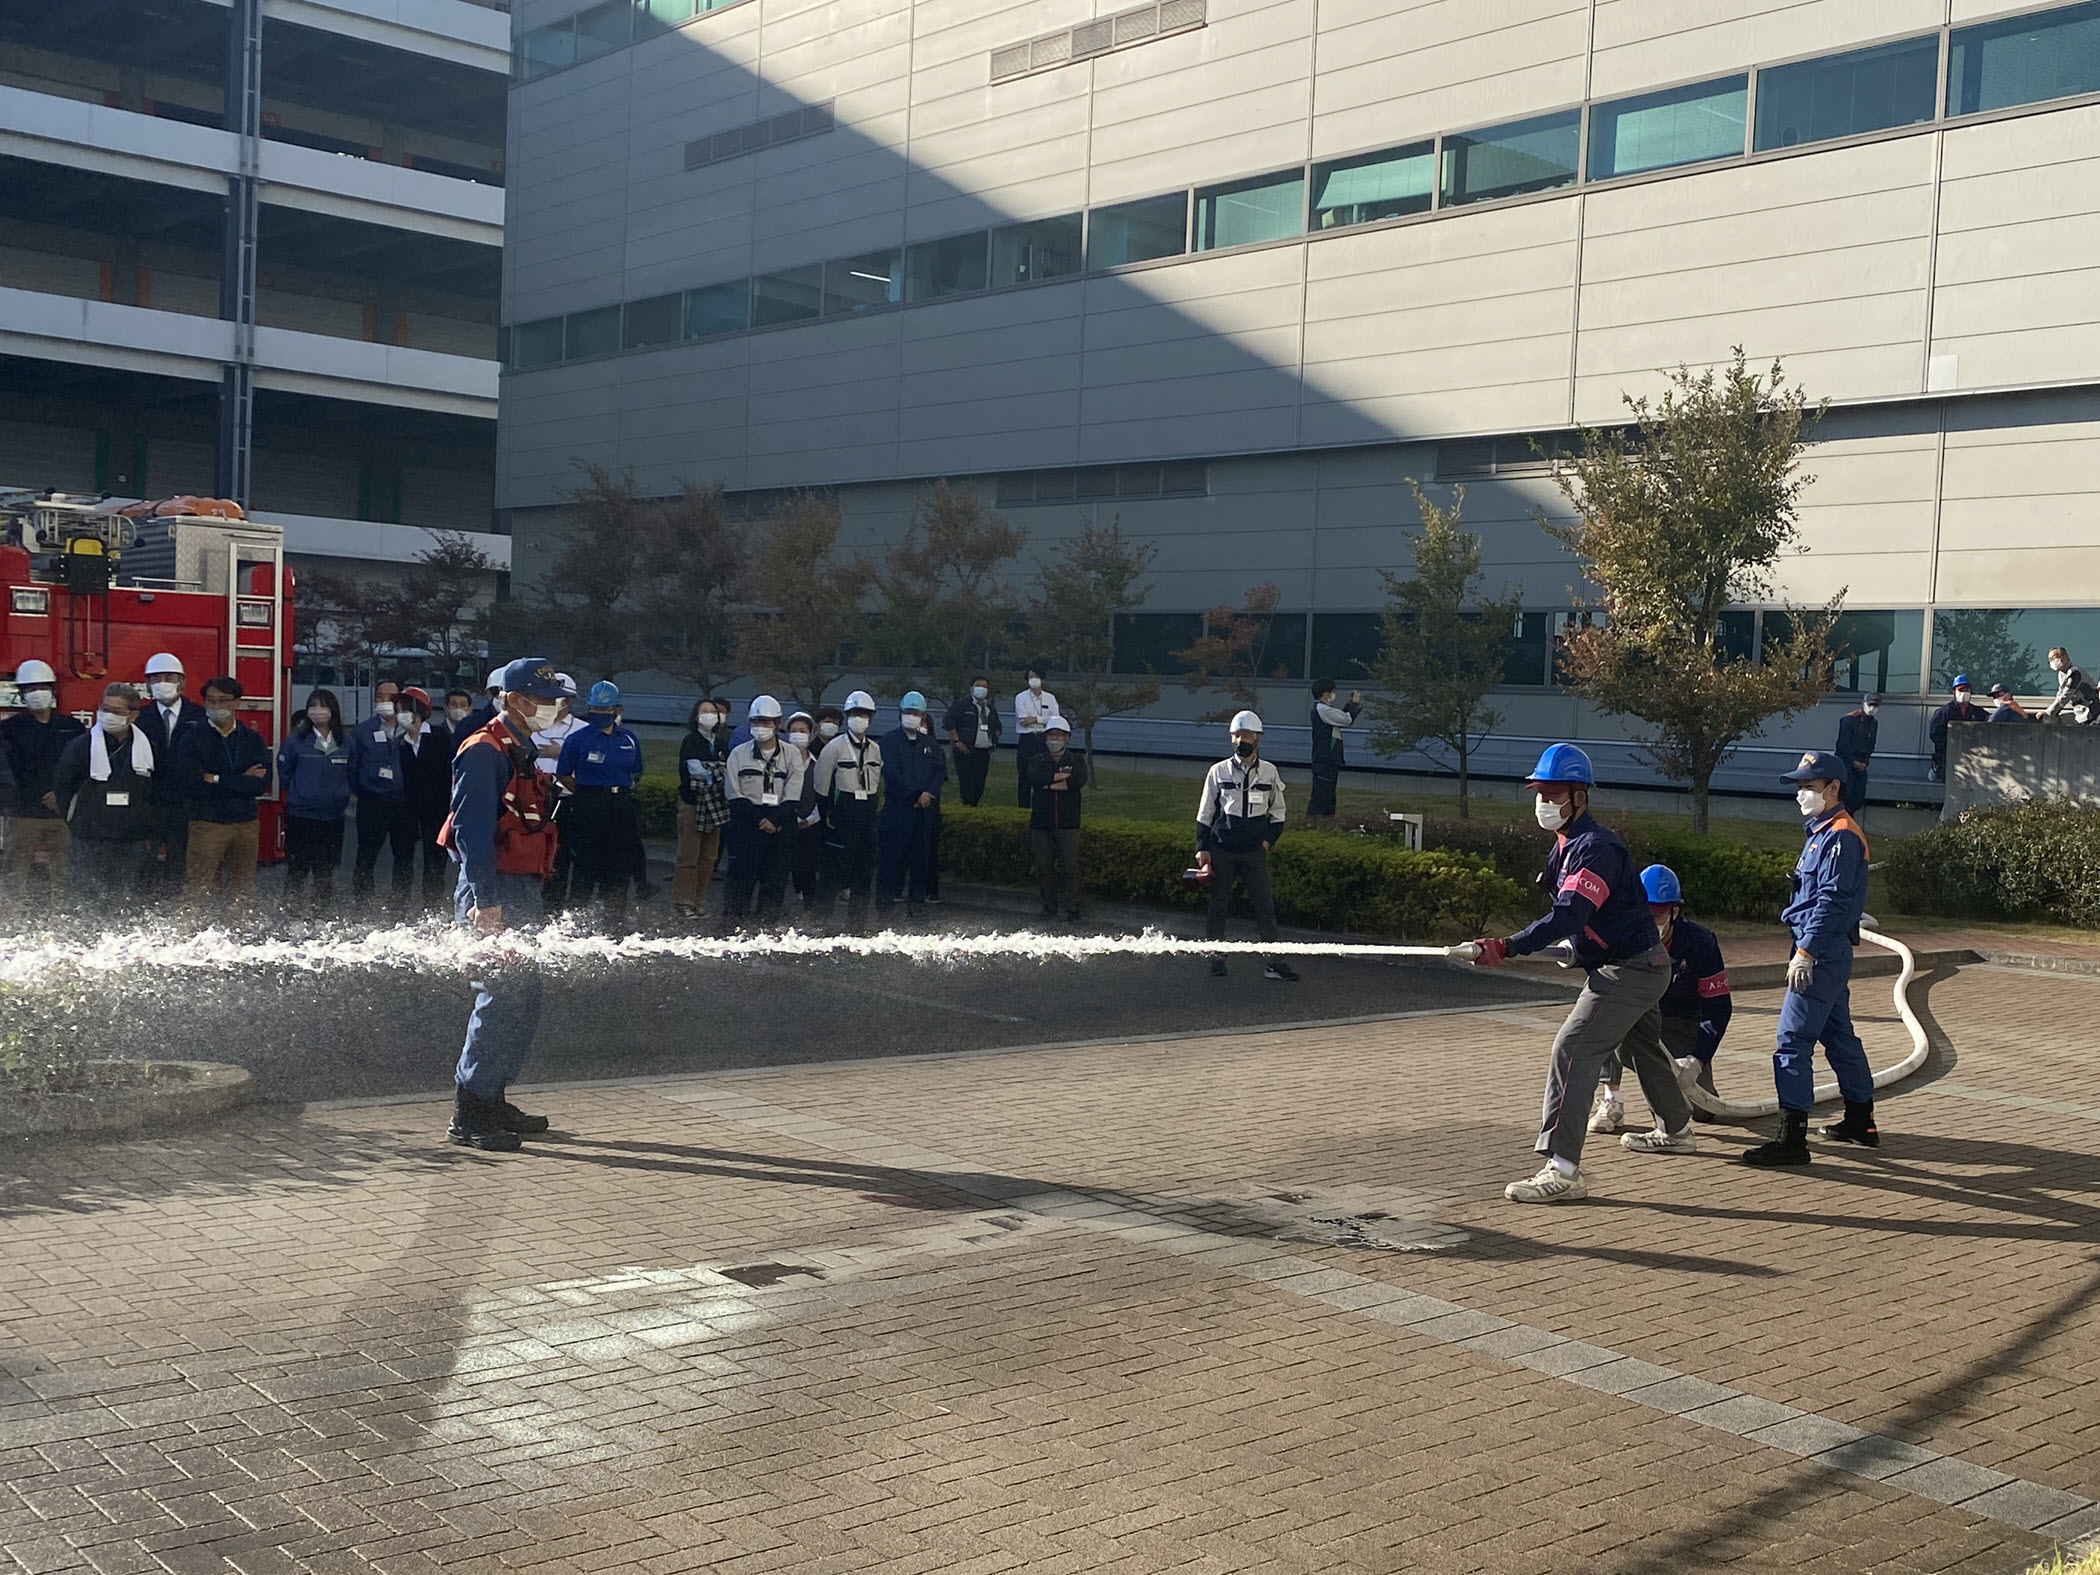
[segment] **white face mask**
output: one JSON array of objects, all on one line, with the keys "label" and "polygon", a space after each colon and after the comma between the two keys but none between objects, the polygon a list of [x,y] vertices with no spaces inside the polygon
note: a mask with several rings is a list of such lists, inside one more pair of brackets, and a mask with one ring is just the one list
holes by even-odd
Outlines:
[{"label": "white face mask", "polygon": [[838,733],[839,727],[836,722],[826,720],[818,724],[818,731],[820,736],[827,740],[834,738]]},{"label": "white face mask", "polygon": [[795,731],[788,734],[788,741],[796,747],[805,750],[809,747],[811,734],[804,731]]},{"label": "white face mask", "polygon": [[1068,741],[1065,735],[1052,733],[1046,736],[1046,748],[1050,753],[1057,754],[1065,751]]},{"label": "white face mask", "polygon": [[553,727],[561,719],[561,711],[558,703],[538,703],[531,706],[527,713],[527,721],[528,729],[533,732],[545,731]]},{"label": "white face mask", "polygon": [[1953,698],[1959,704],[1967,704],[1972,700],[1971,692],[1966,689],[1953,691]]},{"label": "white face mask", "polygon": [[55,692],[47,688],[24,692],[22,697],[26,706],[32,711],[39,713],[49,712],[55,708]]},{"label": "white face mask", "polygon": [[397,707],[393,701],[380,701],[375,706],[375,714],[383,719],[390,720],[395,719]]},{"label": "white face mask", "polygon": [[1033,692],[1040,692],[1043,686],[1043,679],[1037,676],[1030,676],[1027,681],[1029,690]]},{"label": "white face mask", "polygon": [[151,686],[151,691],[155,699],[163,703],[171,704],[181,699],[182,683],[176,680],[157,680]]},{"label": "white face mask", "polygon": [[311,725],[315,728],[324,730],[330,728],[333,716],[329,710],[323,707],[310,707],[307,711],[307,717]]},{"label": "white face mask", "polygon": [[1877,704],[1871,703],[1866,703],[1862,708],[1865,715],[1872,717],[1877,713],[1879,708]]},{"label": "white face mask", "polygon": [[206,714],[209,721],[215,728],[225,729],[235,721],[235,710],[231,707],[207,707]]},{"label": "white face mask", "polygon": [[914,713],[902,715],[901,724],[906,733],[916,734],[921,731],[923,724],[923,718]]},{"label": "white face mask", "polygon": [[455,725],[464,721],[470,714],[470,708],[458,706],[447,706],[446,715],[449,721]]},{"label": "white face mask", "polygon": [[1535,805],[1535,817],[1538,825],[1543,829],[1557,832],[1569,819],[1569,806],[1561,803],[1538,798]]},{"label": "white face mask", "polygon": [[869,727],[870,720],[866,715],[857,714],[847,717],[847,727],[850,733],[857,737],[864,735]]},{"label": "white face mask", "polygon": [[1802,815],[1807,818],[1812,818],[1821,814],[1825,808],[1825,794],[1820,790],[1804,786],[1797,791],[1797,804]]},{"label": "white face mask", "polygon": [[103,711],[99,711],[96,722],[105,732],[114,735],[120,735],[129,729],[130,721],[129,716]]},{"label": "white face mask", "polygon": [[971,693],[974,700],[981,701],[987,698],[988,690],[983,684],[972,687]]},{"label": "white face mask", "polygon": [[752,738],[756,741],[762,743],[770,743],[774,738],[776,729],[772,724],[768,723],[753,724],[750,730]]},{"label": "white face mask", "polygon": [[2059,660],[2051,660],[2049,663],[2051,670],[2061,673],[2065,669],[2066,663]]}]

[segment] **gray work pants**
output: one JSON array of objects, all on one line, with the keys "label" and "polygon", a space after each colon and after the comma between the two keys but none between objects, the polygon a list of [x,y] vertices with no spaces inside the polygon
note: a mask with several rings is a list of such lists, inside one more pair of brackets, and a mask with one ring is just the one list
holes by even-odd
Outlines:
[{"label": "gray work pants", "polygon": [[1216,941],[1224,937],[1233,881],[1237,878],[1244,888],[1262,941],[1275,943],[1279,933],[1274,910],[1267,851],[1258,847],[1242,854],[1213,849],[1211,856],[1211,876],[1206,924],[1206,938]]},{"label": "gray work pants", "polygon": [[1606,1059],[1617,1049],[1631,1059],[1650,1107],[1666,1130],[1679,1131],[1690,1119],[1690,1106],[1676,1081],[1674,1069],[1661,1043],[1659,1003],[1670,982],[1669,954],[1660,945],[1643,956],[1590,969],[1584,989],[1554,1041],[1536,1151],[1579,1164],[1596,1089]]}]

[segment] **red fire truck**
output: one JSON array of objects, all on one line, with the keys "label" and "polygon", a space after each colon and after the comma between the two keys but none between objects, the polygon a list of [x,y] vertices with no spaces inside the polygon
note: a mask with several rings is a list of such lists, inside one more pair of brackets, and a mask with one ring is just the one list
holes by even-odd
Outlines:
[{"label": "red fire truck", "polygon": [[[137,503],[0,487],[0,704],[2,710],[20,704],[11,679],[22,661],[39,658],[58,674],[58,706],[91,725],[104,685],[115,680],[142,685],[146,660],[155,653],[171,652],[183,663],[193,700],[206,677],[229,673],[242,685],[241,718],[274,747],[284,735],[293,645],[293,584],[279,527],[249,520],[234,502],[185,496]],[[281,790],[274,787],[260,807],[259,842],[265,861],[282,858]]]}]

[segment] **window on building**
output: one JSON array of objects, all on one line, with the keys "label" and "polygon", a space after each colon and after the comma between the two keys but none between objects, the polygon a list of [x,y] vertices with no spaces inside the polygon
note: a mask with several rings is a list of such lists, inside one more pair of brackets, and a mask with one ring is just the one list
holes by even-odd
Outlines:
[{"label": "window on building", "polygon": [[1748,75],[1739,76],[1596,105],[1589,110],[1588,179],[1598,180],[1744,154],[1745,149]]},{"label": "window on building", "polygon": [[625,310],[623,344],[629,349],[674,343],[682,336],[683,294],[675,293],[626,304]]},{"label": "window on building", "polygon": [[902,298],[901,255],[897,250],[886,250],[832,261],[824,266],[823,313],[827,315],[850,313],[896,303]]},{"label": "window on building", "polygon": [[600,4],[580,13],[574,19],[577,38],[577,60],[581,62],[627,46],[632,38],[632,0],[605,0]]},{"label": "window on building", "polygon": [[996,503],[1000,507],[1119,498],[1143,498],[1205,496],[1208,490],[1208,464],[1199,460],[1009,473],[996,478]]},{"label": "window on building", "polygon": [[689,340],[743,331],[750,327],[751,286],[749,281],[739,280],[686,291],[684,337]]},{"label": "window on building", "polygon": [[1311,665],[1319,675],[1334,677],[1344,688],[1363,682],[1378,660],[1383,648],[1382,614],[1374,612],[1314,613],[1311,622]]},{"label": "window on building", "polygon": [[2100,91],[2100,2],[1957,29],[1953,32],[1947,89],[1947,114],[1962,115]]},{"label": "window on building", "polygon": [[1558,463],[1581,452],[1580,434],[1559,432],[1458,440],[1437,445],[1436,480],[1463,480],[1494,477],[1550,475]]},{"label": "window on building", "polygon": [[1305,180],[1301,169],[1241,182],[1200,189],[1196,192],[1196,251],[1204,251],[1287,238],[1304,234]]},{"label": "window on building", "polygon": [[1263,681],[1302,680],[1309,676],[1305,669],[1308,614],[1302,613],[1275,613],[1270,619],[1265,636],[1257,641],[1253,654],[1255,668]]},{"label": "window on building", "polygon": [[694,0],[633,0],[632,34],[636,41],[656,36],[689,21],[695,12]]},{"label": "window on building", "polygon": [[1509,685],[1542,686],[1549,682],[1548,662],[1552,646],[1551,614],[1544,612],[1521,612],[1516,622],[1504,667],[1503,683]]},{"label": "window on building", "polygon": [[1202,634],[1203,614],[1193,613],[1141,613],[1119,614],[1115,617],[1113,635],[1113,668],[1120,674],[1154,673],[1171,676],[1185,675],[1189,668],[1173,653],[1189,648]]},{"label": "window on building", "polygon": [[1090,211],[1087,216],[1086,264],[1092,270],[1183,254],[1187,249],[1187,196],[1184,192]]},{"label": "window on building", "polygon": [[531,80],[574,64],[577,57],[573,18],[525,33],[518,39],[514,71],[520,80]]},{"label": "window on building", "polygon": [[565,320],[564,358],[569,360],[614,353],[621,347],[621,308],[615,305],[569,315]]},{"label": "window on building", "polygon": [[1116,498],[1118,486],[1116,466],[1084,467],[1074,473],[1074,496],[1080,503]]},{"label": "window on building", "polygon": [[2054,694],[2055,676],[2047,667],[2047,651],[2059,645],[2067,649],[2073,662],[2090,673],[2100,666],[2100,608],[1984,609],[1937,609],[1934,613],[1931,691],[1943,694],[1956,672],[1970,676],[1976,694],[1985,695],[1993,683],[2004,683],[2018,695]]},{"label": "window on building", "polygon": [[822,314],[824,265],[811,265],[756,277],[752,282],[752,326],[760,327],[815,318]]},{"label": "window on building", "polygon": [[915,244],[906,249],[904,275],[904,299],[914,301],[985,289],[987,282],[987,232],[979,231],[970,234]]},{"label": "window on building", "polygon": [[1431,209],[1435,182],[1434,144],[1426,141],[1398,149],[1315,166],[1313,184],[1313,229],[1321,230],[1426,212]]},{"label": "window on building", "polygon": [[1577,171],[1580,143],[1580,112],[1572,110],[1443,138],[1442,201],[1446,206],[1518,195],[1574,183]]},{"label": "window on building", "polygon": [[1840,656],[1835,672],[1837,689],[1850,693],[1916,694],[1921,687],[1921,654],[1925,615],[1921,609],[1848,611],[1837,617],[1829,641]]},{"label": "window on building", "polygon": [[991,232],[991,283],[995,288],[1078,274],[1082,264],[1082,218],[1078,213],[1001,227]]},{"label": "window on building", "polygon": [[1931,120],[1934,116],[1939,40],[1931,36],[1758,71],[1755,148],[1768,151],[1867,133]]},{"label": "window on building", "polygon": [[564,320],[557,317],[512,326],[510,330],[510,365],[518,370],[557,363],[563,358],[564,340]]}]

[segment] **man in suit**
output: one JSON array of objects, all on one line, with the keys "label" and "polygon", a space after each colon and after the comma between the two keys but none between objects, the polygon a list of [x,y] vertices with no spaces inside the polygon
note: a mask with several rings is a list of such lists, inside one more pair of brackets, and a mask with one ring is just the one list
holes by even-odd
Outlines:
[{"label": "man in suit", "polygon": [[141,880],[141,893],[150,901],[175,902],[181,895],[186,876],[189,808],[186,793],[167,767],[176,733],[185,725],[202,725],[206,718],[202,706],[186,697],[186,675],[179,657],[163,651],[150,657],[144,667],[144,682],[147,698],[135,719],[135,726],[146,735],[162,768],[154,772],[149,797],[154,816],[154,829]]}]

